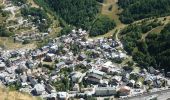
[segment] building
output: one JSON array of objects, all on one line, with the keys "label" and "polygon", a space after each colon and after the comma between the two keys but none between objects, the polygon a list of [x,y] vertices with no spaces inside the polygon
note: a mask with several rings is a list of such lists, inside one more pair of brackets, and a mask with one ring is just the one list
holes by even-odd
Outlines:
[{"label": "building", "polygon": [[41,84],[36,84],[34,87],[35,91],[37,95],[41,95],[45,90],[44,86]]},{"label": "building", "polygon": [[80,84],[74,84],[73,89],[73,91],[79,91],[80,90],[79,85]]},{"label": "building", "polygon": [[30,83],[33,88],[37,83],[37,81],[33,78],[30,76],[28,76],[28,80]]},{"label": "building", "polygon": [[101,83],[102,79],[102,76],[101,76],[97,74],[92,73],[88,74],[88,77],[86,79],[86,81],[92,84],[97,84]]},{"label": "building", "polygon": [[0,61],[0,71],[5,70],[6,65],[5,64],[5,63]]},{"label": "building", "polygon": [[49,84],[46,84],[45,89],[48,91],[46,92],[52,93],[56,92],[55,88]]},{"label": "building", "polygon": [[74,72],[73,74],[72,72],[71,78],[72,82],[78,82],[78,81],[82,75],[82,73],[78,72]]},{"label": "building", "polygon": [[95,96],[111,96],[116,94],[117,92],[116,93],[116,88],[114,87],[96,87],[95,90]]},{"label": "building", "polygon": [[67,100],[68,98],[68,93],[66,92],[59,92],[58,91],[57,96],[59,99],[60,100]]},{"label": "building", "polygon": [[121,86],[118,91],[119,92],[119,96],[125,96],[129,95],[131,90],[130,87],[126,86]]},{"label": "building", "polygon": [[45,57],[44,61],[48,62],[52,62],[54,60],[55,56],[55,54],[49,53],[47,53]]}]

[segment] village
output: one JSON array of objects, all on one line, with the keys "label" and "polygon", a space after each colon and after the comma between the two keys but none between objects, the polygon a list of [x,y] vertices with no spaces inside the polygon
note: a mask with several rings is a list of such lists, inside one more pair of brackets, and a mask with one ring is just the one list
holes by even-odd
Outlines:
[{"label": "village", "polygon": [[[6,21],[4,22],[7,24],[6,28],[16,34],[12,35],[14,43],[18,43],[27,44],[31,42],[32,41],[40,41],[48,37],[49,33],[50,31],[51,33],[51,29],[49,27],[48,31],[44,32],[40,32],[40,28],[37,27],[41,26],[38,24],[43,24],[47,22],[48,21],[44,18],[40,19],[36,19],[36,17],[31,15],[27,15],[27,17],[24,16],[21,11],[22,10],[26,8],[29,8],[30,5],[28,4],[22,4],[19,2],[18,4],[14,4],[11,0],[3,0],[3,4],[2,11],[6,12],[8,15],[8,17]],[[37,22],[33,21],[36,20],[37,20]]]},{"label": "village", "polygon": [[148,69],[141,69],[137,71],[133,68],[133,64],[121,64],[121,61],[126,60],[128,56],[121,46],[121,42],[111,38],[89,39],[88,34],[85,30],[80,29],[76,30],[75,28],[70,34],[61,36],[54,39],[44,46],[40,48],[36,49],[1,50],[0,55],[0,80],[1,84],[9,88],[13,88],[18,90],[22,92],[26,92],[34,96],[39,96],[46,100],[66,100],[70,98],[77,98],[86,99],[90,97],[117,98],[124,98],[131,97],[144,94],[148,92],[152,92],[164,90],[168,89],[169,85],[169,79],[165,78],[164,71],[165,70],[159,71],[150,66]]}]

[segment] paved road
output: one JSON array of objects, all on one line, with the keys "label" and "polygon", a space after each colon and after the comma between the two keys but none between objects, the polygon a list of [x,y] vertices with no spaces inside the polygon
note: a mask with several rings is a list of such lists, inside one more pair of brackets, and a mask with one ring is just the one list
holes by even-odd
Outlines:
[{"label": "paved road", "polygon": [[141,95],[133,97],[126,98],[124,99],[120,99],[123,100],[149,100],[153,97],[157,97],[158,100],[168,100],[166,99],[170,98],[170,89],[166,89],[168,90],[164,90],[151,93],[148,93]]}]

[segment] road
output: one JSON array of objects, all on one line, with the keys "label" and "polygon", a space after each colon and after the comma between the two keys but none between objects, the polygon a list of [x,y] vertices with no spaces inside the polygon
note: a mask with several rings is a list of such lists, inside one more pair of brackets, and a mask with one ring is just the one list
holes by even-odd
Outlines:
[{"label": "road", "polygon": [[170,98],[170,89],[166,89],[168,90],[157,91],[157,92],[148,93],[141,95],[127,98],[123,99],[119,99],[122,100],[149,100],[153,97],[157,97],[157,100],[168,100],[166,99]]}]

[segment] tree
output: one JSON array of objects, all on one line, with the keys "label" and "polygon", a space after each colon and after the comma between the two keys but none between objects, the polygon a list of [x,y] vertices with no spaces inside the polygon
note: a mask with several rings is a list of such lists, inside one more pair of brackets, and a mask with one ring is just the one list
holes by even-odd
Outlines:
[{"label": "tree", "polygon": [[133,22],[134,21],[146,18],[162,16],[165,16],[170,15],[169,8],[170,10],[170,1],[168,0],[160,0],[162,1],[158,0],[118,0],[118,5],[122,8],[124,9],[120,15],[120,20],[124,23],[128,24]]},{"label": "tree", "polygon": [[106,16],[102,15],[100,16],[99,16],[93,24],[91,29],[90,30],[89,36],[90,35],[91,36],[95,36],[102,35],[106,33],[110,30],[114,28],[116,25],[114,21],[115,20],[112,20]]},{"label": "tree", "polygon": [[86,29],[90,26],[92,22],[95,18],[96,15],[99,11],[99,6],[96,0],[44,0],[49,6],[51,8],[62,18],[69,24]]},{"label": "tree", "polygon": [[5,27],[4,25],[0,25],[0,36],[3,37],[8,37],[13,35],[13,33],[8,31]]},{"label": "tree", "polygon": [[59,36],[63,35],[67,35],[68,34],[72,31],[73,27],[69,26],[67,26],[63,28],[60,33]]}]

